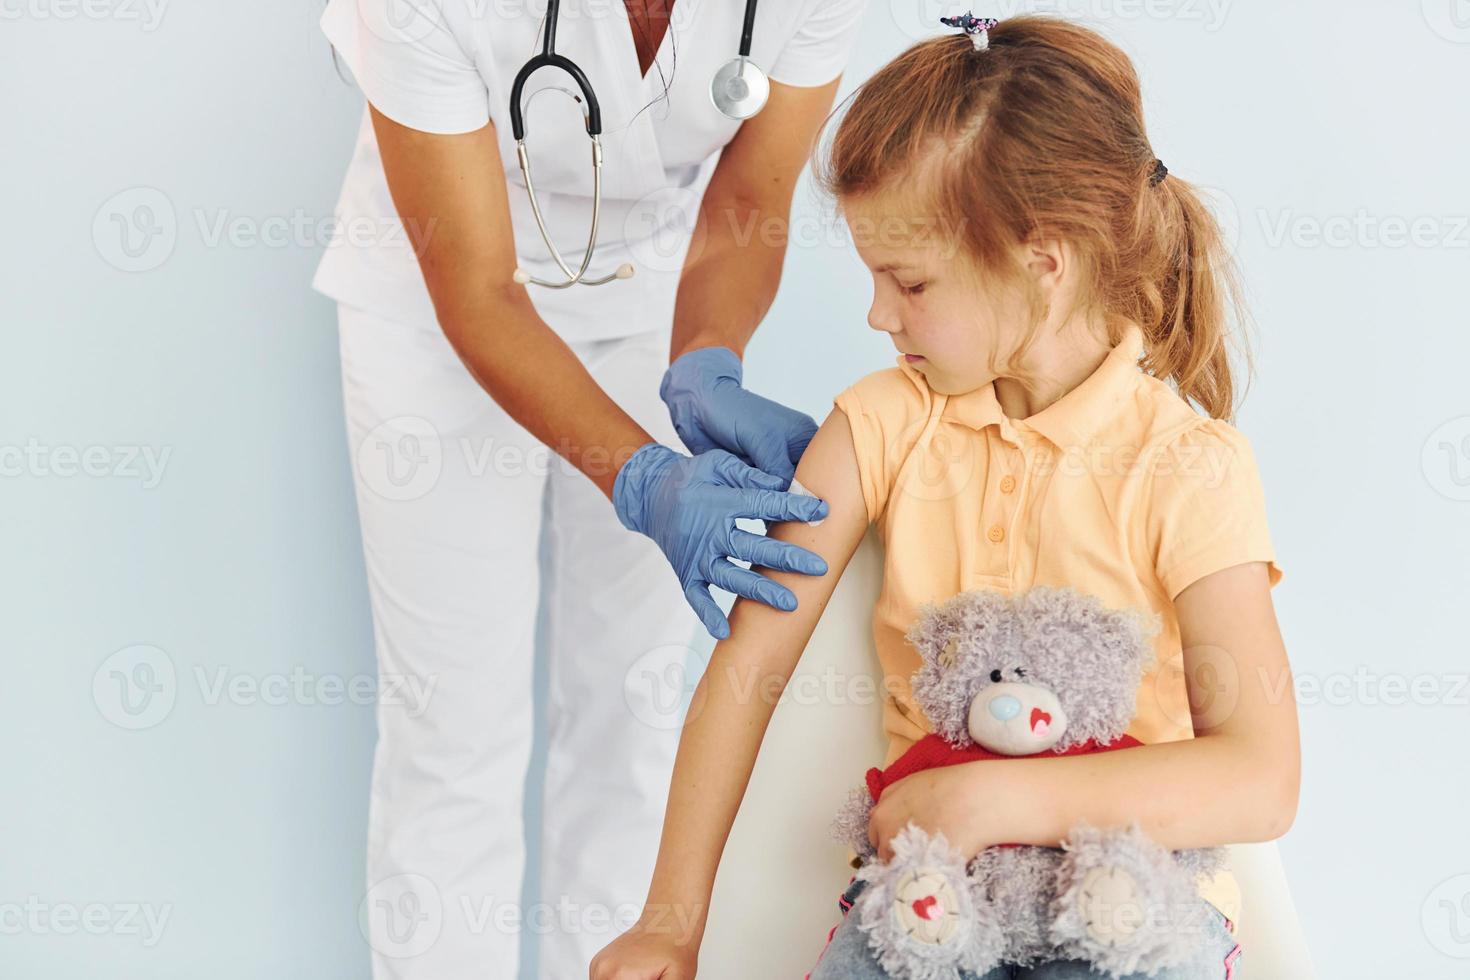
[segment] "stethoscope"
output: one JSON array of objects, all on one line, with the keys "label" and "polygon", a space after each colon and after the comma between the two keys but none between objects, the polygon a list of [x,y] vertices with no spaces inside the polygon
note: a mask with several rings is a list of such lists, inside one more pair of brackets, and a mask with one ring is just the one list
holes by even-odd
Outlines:
[{"label": "stethoscope", "polygon": [[[632,263],[623,263],[613,273],[590,279],[586,274],[594,253],[600,217],[602,153],[600,107],[586,74],[573,62],[555,52],[555,38],[561,0],[548,0],[542,51],[523,66],[515,78],[510,95],[510,116],[519,167],[522,172],[536,225],[547,248],[565,278],[562,282],[538,279],[519,266],[514,270],[513,281],[560,289],[577,284],[598,285],[634,276]],[[571,76],[581,91],[585,126],[591,142],[593,170],[593,207],[588,242],[578,269],[574,272],[552,242],[541,211],[532,178],[522,110],[522,90],[529,76],[542,67],[559,68]],[[723,115],[741,121],[754,116],[765,106],[769,93],[768,77],[749,57],[757,0],[746,0],[739,54],[716,71],[710,85],[710,101]]]}]

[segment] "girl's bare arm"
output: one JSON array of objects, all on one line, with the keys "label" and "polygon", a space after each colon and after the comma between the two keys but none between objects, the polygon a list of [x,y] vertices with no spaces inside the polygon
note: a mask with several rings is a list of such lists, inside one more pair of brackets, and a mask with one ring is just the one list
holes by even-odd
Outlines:
[{"label": "girl's bare arm", "polygon": [[716,645],[708,668],[697,685],[678,748],[657,862],[641,926],[648,927],[656,917],[683,942],[698,943],[702,937],[717,868],[778,696],[789,679],[841,575],[869,526],[847,416],[834,408],[810,444],[797,469],[798,480],[830,505],[830,515],[816,528],[793,522],[770,527],[768,536],[807,547],[827,560],[830,571],[821,577],[773,571],[767,573],[797,594],[798,609],[787,613],[739,598],[730,614],[731,636]]}]

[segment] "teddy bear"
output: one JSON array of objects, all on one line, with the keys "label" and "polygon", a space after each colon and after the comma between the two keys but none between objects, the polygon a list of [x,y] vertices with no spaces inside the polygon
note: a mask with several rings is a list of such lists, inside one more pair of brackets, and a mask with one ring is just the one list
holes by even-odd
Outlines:
[{"label": "teddy bear", "polygon": [[1156,620],[1137,611],[1108,609],[1098,598],[1067,588],[1039,587],[1015,594],[977,589],[925,607],[906,637],[922,656],[911,682],[913,695],[933,730],[885,769],[872,768],[833,822],[834,836],[853,847],[861,863],[855,877],[867,883],[851,909],[880,966],[895,980],[959,980],[962,969],[981,976],[1003,962],[1025,966],[1052,960],[1080,959],[1105,975],[1147,974],[1188,962],[1198,944],[1204,906],[1198,895],[1198,880],[1222,867],[1223,848],[1167,851],[1133,826],[1114,829],[1075,826],[1060,849],[1006,844],[988,848],[967,862],[941,835],[930,835],[911,822],[891,840],[892,859],[880,862],[868,837],[869,814],[885,787],[917,771],[964,762],[1125,750],[1140,744],[1124,732],[1135,711],[1136,689],[1151,663]]}]

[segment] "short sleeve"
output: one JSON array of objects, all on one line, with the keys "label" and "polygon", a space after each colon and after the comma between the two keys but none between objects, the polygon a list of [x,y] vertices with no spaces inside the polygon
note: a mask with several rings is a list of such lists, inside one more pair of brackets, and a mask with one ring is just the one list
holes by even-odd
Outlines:
[{"label": "short sleeve", "polygon": [[922,434],[930,403],[924,387],[897,366],[868,375],[836,396],[833,403],[847,418],[851,430],[861,486],[869,522],[877,522],[884,511],[902,465]]},{"label": "short sleeve", "polygon": [[1276,585],[1282,577],[1268,529],[1264,495],[1254,455],[1247,438],[1224,421],[1209,419],[1174,438],[1154,457],[1153,491],[1149,522],[1157,574],[1171,600],[1190,585],[1209,574],[1240,564],[1259,561],[1267,563],[1270,586]]},{"label": "short sleeve", "polygon": [[867,0],[816,0],[807,4],[802,21],[791,38],[782,49],[768,75],[774,81],[795,87],[814,87],[827,84],[840,75],[846,66],[855,43]]},{"label": "short sleeve", "polygon": [[480,129],[490,120],[488,90],[472,57],[451,24],[446,7],[457,0],[331,0],[320,20],[321,29],[350,69],[368,102],[384,115],[409,128],[436,134],[466,133]]}]

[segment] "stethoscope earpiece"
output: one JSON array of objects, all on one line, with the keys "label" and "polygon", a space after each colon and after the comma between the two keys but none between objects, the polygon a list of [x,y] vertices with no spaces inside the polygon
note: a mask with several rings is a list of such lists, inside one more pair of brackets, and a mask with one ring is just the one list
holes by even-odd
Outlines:
[{"label": "stethoscope earpiece", "polygon": [[[635,267],[630,263],[622,263],[610,277],[605,277],[604,281],[611,279],[625,280],[632,278],[635,274]],[[518,266],[514,270],[512,278],[515,283],[523,285],[536,281],[532,275],[522,267]]]}]

